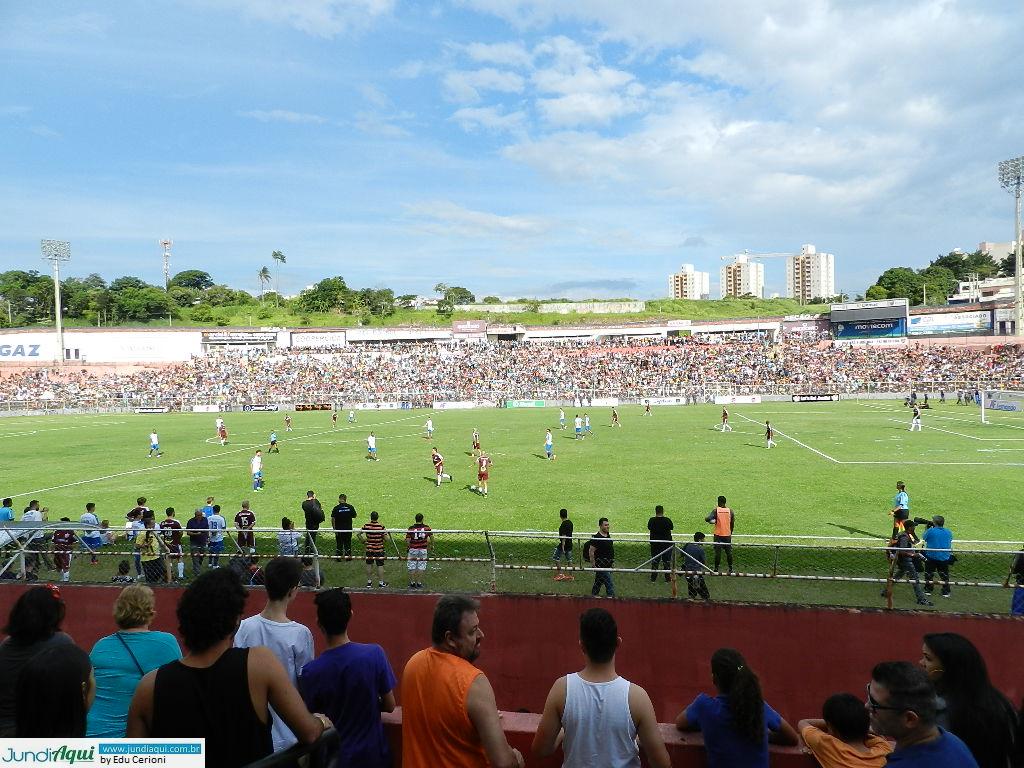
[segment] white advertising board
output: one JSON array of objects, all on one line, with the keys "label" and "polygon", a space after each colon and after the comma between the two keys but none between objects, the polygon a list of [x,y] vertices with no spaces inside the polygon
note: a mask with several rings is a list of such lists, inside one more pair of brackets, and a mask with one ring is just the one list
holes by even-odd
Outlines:
[{"label": "white advertising board", "polygon": [[588,400],[590,407],[597,407],[601,406],[608,407],[615,407],[619,405],[619,398],[611,397],[596,397]]},{"label": "white advertising board", "polygon": [[653,396],[642,398],[641,402],[645,404],[664,406],[669,405],[687,405],[687,397],[669,397]]},{"label": "white advertising board", "polygon": [[345,331],[331,331],[329,332],[292,332],[291,337],[291,348],[338,348],[347,346],[347,336]]},{"label": "white advertising board", "polygon": [[432,407],[436,410],[462,410],[480,408],[496,407],[496,403],[492,401],[434,401]]},{"label": "white advertising board", "polygon": [[757,404],[761,403],[761,395],[719,395],[715,397],[715,405],[740,404]]},{"label": "white advertising board", "polygon": [[398,410],[404,407],[402,403],[395,401],[389,402],[358,402],[350,406],[356,410]]}]

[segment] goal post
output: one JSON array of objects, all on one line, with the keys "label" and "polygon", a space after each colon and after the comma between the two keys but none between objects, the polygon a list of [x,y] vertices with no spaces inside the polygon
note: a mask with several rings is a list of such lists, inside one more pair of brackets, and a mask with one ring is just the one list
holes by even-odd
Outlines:
[{"label": "goal post", "polygon": [[980,411],[982,423],[990,424],[993,416],[1002,413],[1024,413],[1024,391],[1018,390],[981,390],[981,396]]}]

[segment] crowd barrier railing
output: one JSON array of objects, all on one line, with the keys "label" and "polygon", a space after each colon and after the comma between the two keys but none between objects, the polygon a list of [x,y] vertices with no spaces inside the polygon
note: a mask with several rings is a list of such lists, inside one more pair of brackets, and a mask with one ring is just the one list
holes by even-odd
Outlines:
[{"label": "crowd barrier railing", "polygon": [[[382,531],[294,530],[259,527],[250,531],[227,528],[219,545],[189,540],[183,529],[180,550],[156,528],[147,543],[145,531],[118,530],[113,541],[96,548],[80,537],[71,547],[53,544],[55,530],[97,531],[78,524],[29,522],[0,525],[2,579],[57,580],[64,569],[72,582],[111,583],[121,560],[129,561],[129,578],[160,584],[179,580],[178,561],[184,581],[211,567],[232,567],[251,586],[261,585],[261,569],[272,556],[304,558],[308,585],[361,587],[365,581],[386,580],[400,588],[406,574],[410,583],[423,583],[432,591],[506,592],[547,594],[565,590],[551,584],[554,575],[578,577],[581,583],[603,572],[615,578],[617,595],[666,598],[664,587],[652,592],[652,581],[671,583],[670,596],[691,596],[698,580],[710,585],[747,584],[730,592],[725,598],[773,602],[804,602],[806,597],[795,585],[857,585],[892,586],[893,566],[914,562],[914,574],[924,583],[929,570],[934,588],[942,587],[947,569],[949,587],[991,590],[1009,588],[1024,582],[1019,545],[1012,542],[959,542],[950,550],[896,550],[885,539],[853,538],[736,536],[731,542],[654,541],[640,533],[613,534],[614,560],[609,564],[585,556],[592,535],[574,534],[568,542],[552,532],[432,529],[426,542],[411,539],[408,528],[390,528]],[[368,546],[374,536],[382,536],[383,550]],[[141,567],[136,557],[147,557],[152,567]],[[955,560],[935,565],[946,552]],[[409,549],[425,550],[410,556]]]}]

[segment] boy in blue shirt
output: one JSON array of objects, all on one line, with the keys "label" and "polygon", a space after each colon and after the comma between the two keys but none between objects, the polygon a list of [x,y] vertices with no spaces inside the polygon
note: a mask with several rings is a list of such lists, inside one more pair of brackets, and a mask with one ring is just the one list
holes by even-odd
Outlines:
[{"label": "boy in blue shirt", "polygon": [[922,538],[925,544],[925,578],[924,591],[930,594],[933,589],[933,576],[937,570],[943,584],[941,593],[943,598],[949,598],[951,594],[949,582],[949,566],[952,560],[952,555],[951,551],[953,538],[952,532],[944,526],[945,522],[943,515],[937,515],[932,518]]}]

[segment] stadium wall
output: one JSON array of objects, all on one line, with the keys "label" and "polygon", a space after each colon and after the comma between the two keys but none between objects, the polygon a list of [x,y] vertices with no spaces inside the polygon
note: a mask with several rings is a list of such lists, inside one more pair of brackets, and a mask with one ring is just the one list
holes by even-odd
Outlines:
[{"label": "stadium wall", "polygon": [[[708,603],[681,601],[626,601],[544,596],[482,595],[481,625],[485,635],[479,665],[492,680],[501,710],[539,712],[555,678],[581,667],[577,618],[584,609],[598,605],[611,611],[618,621],[623,642],[616,660],[619,673],[649,690],[660,722],[668,722],[699,693],[713,690],[709,667],[711,653],[720,646],[737,647],[761,676],[766,699],[790,721],[819,716],[821,704],[830,693],[848,691],[860,695],[875,662],[896,659],[918,661],[924,633],[952,630],[969,637],[984,654],[994,682],[1016,703],[1024,696],[1024,668],[1019,664],[1018,649],[1024,646],[1024,620],[1003,617]],[[411,654],[428,645],[435,595],[353,592],[352,640],[381,643],[398,675]],[[112,607],[118,588],[60,585],[68,606],[65,628],[82,648],[89,650],[97,639],[113,632]],[[152,628],[176,632],[175,608],[180,589],[156,589],[157,613]],[[311,593],[302,593],[292,606],[289,615],[313,629],[319,653],[323,646]],[[11,585],[0,588],[0,616],[6,616],[24,586]],[[253,592],[245,613],[249,616],[263,608],[263,592]]]}]

